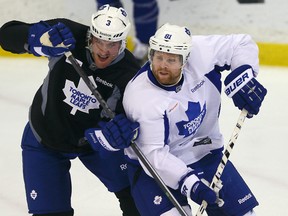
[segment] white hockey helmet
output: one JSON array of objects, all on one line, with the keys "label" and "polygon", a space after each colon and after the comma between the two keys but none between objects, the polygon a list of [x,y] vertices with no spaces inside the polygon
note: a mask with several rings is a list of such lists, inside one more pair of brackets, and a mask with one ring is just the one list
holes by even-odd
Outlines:
[{"label": "white hockey helmet", "polygon": [[151,60],[151,50],[161,51],[163,52],[181,55],[182,57],[183,65],[186,63],[190,53],[192,46],[192,38],[190,30],[186,27],[183,27],[166,23],[157,30],[154,36],[150,37],[149,43],[150,47],[149,56],[150,62]]},{"label": "white hockey helmet", "polygon": [[122,7],[118,8],[110,6],[109,4],[106,4],[99,8],[99,9],[96,13],[92,14],[92,17],[90,29],[90,33],[97,38],[113,42],[122,41],[122,44],[120,49],[122,53],[126,46],[126,38],[130,30],[131,26],[127,13]]}]

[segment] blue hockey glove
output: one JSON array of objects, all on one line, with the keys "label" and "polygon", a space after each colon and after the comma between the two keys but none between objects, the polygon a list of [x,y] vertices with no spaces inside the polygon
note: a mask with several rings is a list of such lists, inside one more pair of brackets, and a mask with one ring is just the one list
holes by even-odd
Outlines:
[{"label": "blue hockey glove", "polygon": [[247,118],[250,118],[258,114],[260,107],[264,98],[267,93],[267,91],[254,77],[254,72],[250,65],[242,65],[231,72],[226,78],[224,82],[225,86],[225,92],[230,98],[232,97],[235,106],[242,110],[244,107],[248,112]]},{"label": "blue hockey glove", "polygon": [[[30,27],[28,36],[28,40],[29,50],[33,55],[38,56],[50,56],[54,57],[59,56],[64,54],[65,52],[70,51],[75,48],[75,44],[76,42],[70,29],[62,23],[59,23],[51,27],[51,26],[46,23],[42,21],[39,22]],[[49,39],[52,45],[51,46],[47,45],[43,45],[40,40],[41,36],[48,31]],[[56,46],[61,44],[62,43],[63,43],[61,47],[56,47]]]},{"label": "blue hockey glove", "polygon": [[106,151],[116,151],[126,148],[130,146],[131,141],[137,139],[139,131],[139,122],[132,122],[128,119],[122,114],[118,114],[111,121],[107,122],[99,122],[100,128],[90,128],[85,131],[85,136],[92,147],[96,151],[101,151],[106,149]]},{"label": "blue hockey glove", "polygon": [[193,171],[191,171],[180,180],[179,184],[181,191],[181,193],[200,205],[204,199],[209,205],[213,205],[216,204],[217,198],[217,194],[209,187],[201,181],[198,177],[197,172]]}]

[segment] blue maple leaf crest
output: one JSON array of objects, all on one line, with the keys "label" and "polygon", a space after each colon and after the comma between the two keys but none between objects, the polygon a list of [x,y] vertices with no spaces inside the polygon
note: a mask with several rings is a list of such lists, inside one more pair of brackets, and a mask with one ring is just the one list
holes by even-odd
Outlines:
[{"label": "blue maple leaf crest", "polygon": [[177,127],[179,132],[178,134],[180,135],[184,135],[184,137],[186,137],[195,134],[195,133],[200,126],[205,116],[206,112],[206,102],[204,105],[202,110],[199,102],[196,103],[192,102],[188,102],[188,107],[185,113],[187,115],[188,119],[188,121],[185,121],[183,120],[177,123],[176,124]]}]

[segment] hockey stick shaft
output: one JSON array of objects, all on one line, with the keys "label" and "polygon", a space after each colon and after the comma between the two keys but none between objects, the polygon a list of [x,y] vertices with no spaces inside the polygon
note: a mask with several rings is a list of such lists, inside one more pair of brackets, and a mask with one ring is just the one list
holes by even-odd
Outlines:
[{"label": "hockey stick shaft", "polygon": [[[188,215],[170,191],[162,179],[154,168],[139,148],[132,140],[131,145],[131,147],[137,156],[156,181],[156,182],[168,198],[176,208],[182,216],[188,216]],[[69,51],[65,53],[66,58],[69,60],[76,71],[83,80],[92,93],[97,99],[105,112],[111,119],[114,118],[115,114],[110,108],[106,102],[96,88],[96,87],[91,81],[88,77],[75,58],[70,51]],[[48,32],[46,32],[40,39],[41,43],[47,46],[53,46],[50,41],[49,38]],[[82,141],[84,142],[87,140],[83,139]],[[61,44],[60,46],[66,46]]]},{"label": "hockey stick shaft", "polygon": [[[245,119],[248,113],[247,110],[243,109],[240,114],[238,118],[238,120],[232,134],[230,139],[227,145],[223,155],[220,163],[217,168],[215,175],[213,177],[212,181],[210,185],[210,188],[214,190],[221,176],[228,161],[236,141],[238,137]],[[207,207],[207,202],[204,200],[203,200],[196,214],[196,216],[202,216],[204,212]]]}]

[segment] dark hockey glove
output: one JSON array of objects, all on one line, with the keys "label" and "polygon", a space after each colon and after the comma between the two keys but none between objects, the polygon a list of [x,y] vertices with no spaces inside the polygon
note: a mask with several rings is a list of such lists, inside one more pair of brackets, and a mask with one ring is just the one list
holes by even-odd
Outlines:
[{"label": "dark hockey glove", "polygon": [[199,179],[196,171],[191,171],[180,180],[179,184],[181,191],[181,193],[200,205],[204,199],[208,204],[208,205],[212,205],[216,204],[217,198],[217,194],[209,187],[205,184]]},{"label": "dark hockey glove", "polygon": [[85,136],[92,147],[96,151],[116,151],[126,148],[130,146],[131,141],[137,139],[139,131],[139,122],[132,122],[128,119],[123,114],[119,114],[114,117],[111,121],[107,122],[99,122],[100,128],[90,128],[85,131]]},{"label": "dark hockey glove", "polygon": [[230,98],[232,97],[235,106],[242,110],[244,107],[248,112],[247,118],[250,118],[258,114],[260,107],[264,98],[268,91],[254,78],[254,72],[250,65],[242,65],[231,72],[226,78],[224,82],[225,86],[225,92]]},{"label": "dark hockey glove", "polygon": [[[51,27],[50,25],[42,21],[39,22],[30,27],[28,37],[28,48],[31,53],[36,56],[45,56],[49,57],[50,56],[54,57],[59,56],[64,54],[65,52],[70,51],[75,48],[75,44],[76,42],[70,29],[62,23],[59,23]],[[51,43],[51,45],[45,44],[45,45],[41,43],[40,38],[47,32],[48,32],[49,40]],[[60,44],[62,45],[57,47],[57,45],[61,45]]]}]

